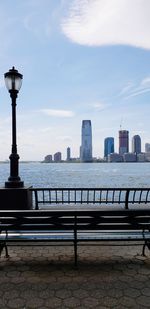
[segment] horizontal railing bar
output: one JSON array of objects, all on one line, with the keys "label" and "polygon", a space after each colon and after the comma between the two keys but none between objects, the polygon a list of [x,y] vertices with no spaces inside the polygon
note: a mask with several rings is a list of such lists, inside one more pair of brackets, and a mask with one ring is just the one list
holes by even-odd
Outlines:
[{"label": "horizontal railing bar", "polygon": [[98,191],[103,190],[101,191],[105,190],[103,191],[107,190],[110,191],[121,191],[119,190],[124,191],[128,190],[131,191],[135,190],[140,191],[146,191],[150,190],[150,188],[146,188],[132,187],[111,187],[113,188],[109,187],[104,187],[98,188],[100,187],[95,188],[89,187],[91,188],[87,187],[83,187],[79,188],[80,187],[75,188],[69,187],[68,188],[64,187],[56,188],[38,187],[32,188],[34,187],[28,189],[31,191],[57,191],[55,190],[62,191],[60,190],[69,191],[81,191],[79,190],[85,191],[89,190],[90,191]]}]

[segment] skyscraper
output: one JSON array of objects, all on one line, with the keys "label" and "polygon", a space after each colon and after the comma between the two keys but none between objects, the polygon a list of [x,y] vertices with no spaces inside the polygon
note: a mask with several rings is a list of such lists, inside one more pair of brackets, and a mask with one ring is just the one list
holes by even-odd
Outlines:
[{"label": "skyscraper", "polygon": [[107,158],[107,157],[110,153],[114,153],[114,138],[112,137],[107,137],[106,139],[105,137],[104,144],[104,157]]},{"label": "skyscraper", "polygon": [[54,154],[54,161],[57,162],[61,162],[61,152],[58,152]]},{"label": "skyscraper", "polygon": [[132,152],[137,154],[140,153],[141,153],[141,139],[139,135],[134,135],[132,139]]},{"label": "skyscraper", "polygon": [[83,120],[82,123],[81,141],[81,161],[84,162],[91,162],[92,160],[92,131],[91,120]]},{"label": "skyscraper", "polygon": [[125,130],[120,130],[119,133],[119,154],[123,155],[124,153],[128,153],[129,151],[129,131]]},{"label": "skyscraper", "polygon": [[67,159],[65,160],[70,161],[71,157],[71,148],[69,147],[67,147]]}]

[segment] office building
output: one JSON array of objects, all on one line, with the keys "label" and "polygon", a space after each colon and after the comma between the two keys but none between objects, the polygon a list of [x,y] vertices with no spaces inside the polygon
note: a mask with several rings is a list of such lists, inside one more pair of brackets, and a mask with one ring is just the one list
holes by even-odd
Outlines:
[{"label": "office building", "polygon": [[145,152],[148,153],[150,152],[150,143],[146,143],[145,146]]},{"label": "office building", "polygon": [[67,147],[67,159],[65,160],[70,161],[71,159],[71,148],[69,147]]},{"label": "office building", "polygon": [[114,138],[112,137],[107,137],[106,139],[105,137],[104,144],[104,158],[106,158],[107,160],[107,158],[110,153],[114,153]]},{"label": "office building", "polygon": [[134,135],[132,139],[132,152],[137,154],[141,153],[141,139],[139,135]]},{"label": "office building", "polygon": [[148,153],[145,153],[145,160],[146,162],[150,162],[150,152],[146,152]]},{"label": "office building", "polygon": [[91,120],[83,120],[82,122],[81,139],[81,161],[84,162],[91,162],[92,160],[92,131]]},{"label": "office building", "polygon": [[54,154],[54,162],[61,162],[61,152],[58,152]]},{"label": "office building", "polygon": [[112,154],[108,154],[108,162],[123,162],[123,156],[117,153],[110,153]]},{"label": "office building", "polygon": [[145,154],[146,153],[139,153],[141,154],[137,154],[137,161],[140,162],[145,162],[146,161]]},{"label": "office building", "polygon": [[129,152],[129,131],[125,130],[120,130],[119,133],[119,154],[123,155],[125,153]]},{"label": "office building", "polygon": [[137,159],[136,154],[137,153],[128,153],[130,152],[126,153],[123,154],[123,158],[124,162],[136,162]]},{"label": "office building", "polygon": [[52,155],[47,155],[46,157],[45,155],[44,162],[45,163],[51,163],[52,161]]}]

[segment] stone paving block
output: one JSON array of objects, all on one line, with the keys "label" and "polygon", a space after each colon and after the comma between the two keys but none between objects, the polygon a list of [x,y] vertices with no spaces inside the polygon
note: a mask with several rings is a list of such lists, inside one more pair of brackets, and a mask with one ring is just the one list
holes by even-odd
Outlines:
[{"label": "stone paving block", "polygon": [[61,299],[69,299],[67,298],[72,297],[72,294],[70,290],[68,289],[69,290],[65,289],[59,289],[61,290],[57,290],[55,293],[55,296]]},{"label": "stone paving block", "polygon": [[81,299],[85,298],[89,296],[89,291],[83,290],[85,289],[79,288],[81,289],[73,290],[72,292],[73,296],[77,298]]},{"label": "stone paving block", "polygon": [[128,296],[124,296],[121,298],[120,305],[125,307],[128,308],[137,308],[137,304],[134,298]]},{"label": "stone paving block", "polygon": [[107,289],[107,294],[108,296],[112,296],[114,298],[118,298],[118,299],[122,297],[123,295],[123,290],[119,289],[116,289],[112,288],[108,290]]},{"label": "stone paving block", "polygon": [[45,306],[46,306],[51,309],[52,308],[53,309],[58,307],[62,305],[62,300],[58,298],[54,297],[51,297],[51,298],[45,301]]},{"label": "stone paving block", "polygon": [[39,309],[37,308],[41,309],[41,308],[44,304],[44,300],[40,298],[37,296],[34,297],[33,295],[31,298],[30,296],[27,300],[26,298],[26,306],[27,308],[31,308],[32,309],[32,308]]},{"label": "stone paving block", "polygon": [[141,290],[141,294],[145,295],[146,296],[150,296],[150,288],[145,287],[145,288]]},{"label": "stone paving block", "polygon": [[112,307],[116,308],[115,307],[120,304],[121,306],[121,299],[119,298],[115,298],[110,296],[106,296],[101,300],[101,304],[110,308],[114,308]]},{"label": "stone paving block", "polygon": [[87,297],[83,299],[82,302],[86,307],[87,308],[94,308],[99,305],[99,300],[95,298],[94,298]]},{"label": "stone paving block", "polygon": [[136,301],[138,305],[139,304],[141,307],[141,309],[143,305],[144,306],[148,308],[150,308],[150,295],[149,297],[147,296],[142,295],[142,296],[137,297]]},{"label": "stone paving block", "polygon": [[48,299],[52,297],[54,297],[55,293],[55,291],[54,290],[49,288],[48,286],[46,290],[39,291],[39,297],[43,299]]},{"label": "stone paving block", "polygon": [[130,287],[130,288],[124,290],[124,295],[127,296],[131,297],[132,298],[137,298],[140,294],[141,296],[141,291],[137,289],[133,288]]},{"label": "stone paving block", "polygon": [[26,300],[22,298],[12,298],[14,299],[10,299],[8,302],[8,308],[16,309],[18,308],[21,309],[19,308],[24,308],[26,303]]},{"label": "stone paving block", "polygon": [[145,286],[145,282],[138,281],[138,276],[137,276],[134,278],[136,279],[129,282],[128,283],[128,287],[130,287],[136,289],[143,289]]},{"label": "stone paving block", "polygon": [[16,290],[14,285],[14,289],[12,289],[8,291],[4,292],[3,296],[5,300],[6,298],[6,300],[9,299],[19,298],[20,294],[20,292],[17,288]]},{"label": "stone paving block", "polygon": [[68,308],[75,308],[81,304],[81,302],[78,298],[74,297],[69,297],[71,298],[66,298],[63,300],[63,304]]}]

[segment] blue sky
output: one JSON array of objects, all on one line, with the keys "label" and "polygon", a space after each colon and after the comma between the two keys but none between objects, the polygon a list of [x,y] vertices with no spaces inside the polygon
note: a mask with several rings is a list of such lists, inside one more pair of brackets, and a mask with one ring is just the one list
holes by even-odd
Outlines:
[{"label": "blue sky", "polygon": [[0,136],[1,145],[0,150],[0,160],[8,159],[11,149],[11,107],[9,95],[4,84],[3,74],[14,65],[23,75],[23,84],[18,97],[17,106],[18,152],[22,160],[42,160],[46,154],[53,154],[57,151],[61,151],[65,160],[66,156],[66,147],[71,146],[72,156],[78,156],[81,139],[81,123],[83,119],[91,119],[93,135],[93,156],[99,157],[103,156],[104,137],[113,136],[115,139],[115,151],[118,152],[118,131],[121,127],[130,131],[130,146],[133,134],[140,134],[142,141],[142,151],[146,142],[150,142],[150,10],[150,0],[29,0],[0,0]]}]

